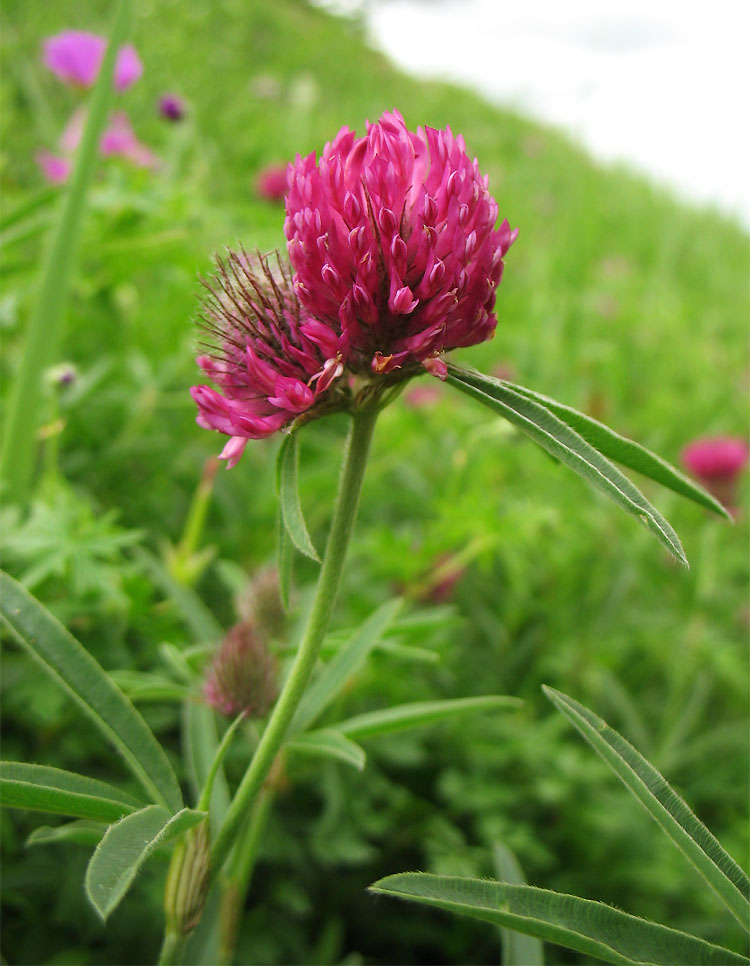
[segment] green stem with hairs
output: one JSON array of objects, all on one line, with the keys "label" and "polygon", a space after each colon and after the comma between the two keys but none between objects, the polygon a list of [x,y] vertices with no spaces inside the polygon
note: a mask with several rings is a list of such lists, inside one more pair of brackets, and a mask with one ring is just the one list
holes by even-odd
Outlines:
[{"label": "green stem with hairs", "polygon": [[379,409],[375,404],[355,412],[347,444],[346,453],[326,549],[320,572],[315,596],[306,629],[293,664],[255,753],[233,799],[213,847],[211,866],[215,873],[219,872],[236,840],[241,825],[264,782],[283,743],[291,721],[316,663],[321,643],[328,629],[341,579],[346,554],[356,515],[373,432]]}]

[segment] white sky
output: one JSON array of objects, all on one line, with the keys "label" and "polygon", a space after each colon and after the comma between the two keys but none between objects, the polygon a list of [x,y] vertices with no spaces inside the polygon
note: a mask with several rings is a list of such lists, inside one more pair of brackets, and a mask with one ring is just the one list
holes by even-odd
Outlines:
[{"label": "white sky", "polygon": [[685,197],[713,203],[750,224],[750,139],[748,126],[750,91],[750,3],[730,0],[676,2],[669,0],[388,0],[318,0],[320,5],[363,9],[372,41],[408,72],[460,81],[491,99],[567,129],[602,160],[622,159],[677,189]]}]

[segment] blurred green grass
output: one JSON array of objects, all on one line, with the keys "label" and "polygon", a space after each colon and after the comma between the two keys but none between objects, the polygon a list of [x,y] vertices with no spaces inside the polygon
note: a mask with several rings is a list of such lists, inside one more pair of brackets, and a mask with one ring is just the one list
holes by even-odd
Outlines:
[{"label": "blurred green grass", "polygon": [[[515,849],[532,883],[600,899],[726,943],[739,942],[710,895],[542,699],[538,685],[544,681],[593,707],[653,759],[740,862],[747,856],[747,499],[733,528],[666,493],[644,487],[682,536],[693,569],[676,569],[647,534],[469,402],[444,388],[436,405],[413,409],[401,398],[380,422],[337,621],[353,625],[391,592],[420,584],[444,555],[477,548],[451,598],[452,618],[413,640],[439,654],[438,664],[412,664],[379,654],[347,702],[350,713],[391,702],[496,691],[522,695],[529,703],[523,714],[374,742],[364,778],[331,768],[294,775],[295,793],[281,798],[243,931],[245,962],[334,962],[358,950],[365,962],[495,962],[498,948],[490,930],[415,910],[374,905],[363,888],[380,875],[407,868],[492,875],[490,843],[500,837]],[[364,45],[357,23],[335,20],[297,0],[139,3],[134,39],[147,70],[123,101],[140,135],[165,161],[157,175],[103,165],[86,231],[64,350],[82,377],[60,404],[66,425],[60,440],[63,473],[96,513],[117,508],[122,527],[147,529],[150,544],[178,537],[203,461],[221,447],[219,436],[197,429],[187,388],[194,380],[197,275],[209,271],[212,251],[239,242],[264,249],[283,245],[283,209],[257,198],[253,183],[260,166],[321,148],[344,123],[361,131],[365,120],[397,106],[409,121],[463,132],[508,220],[521,229],[499,290],[497,335],[461,357],[481,368],[510,367],[516,380],[584,409],[677,463],[682,446],[698,434],[747,434],[747,236],[738,225],[710,210],[695,210],[621,168],[597,166],[563,135],[493,107],[459,88],[407,79]],[[22,835],[39,820],[5,813],[6,958],[18,962],[136,961],[157,943],[159,882],[147,876],[105,933],[73,890],[58,896],[49,875],[60,860],[71,882],[80,881],[81,852],[74,845],[22,851]],[[40,39],[67,27],[105,32],[111,4],[7,0],[3,7],[0,183],[5,213],[43,185],[31,158],[38,147],[52,148],[77,98],[45,73],[39,62]],[[98,591],[72,599],[66,573],[37,588],[109,667],[151,667],[159,640],[186,641],[179,617],[160,603],[148,581],[129,564],[115,580],[126,604]],[[7,754],[110,776],[116,771],[66,705],[11,652],[3,681]],[[236,470],[219,474],[206,540],[250,571],[274,553],[274,441],[251,445]],[[11,380],[36,279],[42,233],[5,247],[2,301],[3,383]],[[314,537],[324,534],[345,425],[335,417],[310,427],[302,438],[302,497]],[[225,624],[232,619],[230,595],[213,567],[198,590]],[[156,98],[169,89],[188,99],[189,118],[171,128],[155,115]],[[175,715],[157,707],[153,719],[177,748]],[[49,911],[46,929],[30,926],[41,903]],[[298,561],[301,586],[314,579],[314,568]]]}]

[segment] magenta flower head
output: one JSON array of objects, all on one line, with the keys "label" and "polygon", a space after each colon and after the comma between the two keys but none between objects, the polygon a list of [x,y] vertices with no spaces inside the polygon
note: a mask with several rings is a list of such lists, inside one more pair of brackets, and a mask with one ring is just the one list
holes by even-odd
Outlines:
[{"label": "magenta flower head", "polygon": [[245,622],[236,625],[228,631],[208,669],[204,682],[203,693],[207,702],[223,714],[232,717],[242,712],[255,717],[263,716],[276,698],[276,662],[269,652],[264,638],[251,623]]},{"label": "magenta flower head", "polygon": [[69,177],[72,165],[68,158],[54,155],[45,150],[41,150],[35,155],[35,159],[42,173],[49,184],[55,185],[64,183]]},{"label": "magenta flower head", "polygon": [[750,453],[746,442],[742,439],[734,437],[715,437],[696,440],[683,449],[682,458],[685,467],[718,499],[729,508],[733,506],[737,478],[747,463]]},{"label": "magenta flower head", "polygon": [[[66,31],[44,40],[43,57],[45,65],[61,80],[74,86],[85,88],[92,86],[96,79],[106,50],[106,40],[102,37],[85,31]],[[119,91],[123,91],[139,79],[143,72],[143,67],[133,45],[128,45],[120,49],[117,56],[114,77],[114,86]]]},{"label": "magenta flower head", "polygon": [[166,120],[173,122],[177,122],[183,119],[185,112],[185,105],[183,99],[178,95],[171,93],[161,95],[158,104],[159,115]]},{"label": "magenta flower head", "polygon": [[495,292],[502,276],[503,258],[516,236],[506,220],[496,229],[498,205],[488,192],[488,180],[466,153],[463,139],[447,130],[423,129],[409,132],[400,113],[386,113],[359,138],[346,127],[326,146],[318,163],[314,154],[297,158],[291,167],[285,229],[298,299],[317,320],[341,332],[339,349],[353,373],[386,373],[401,368],[405,377],[421,365],[442,378],[447,368],[439,356],[445,351],[490,339],[496,326]]},{"label": "magenta flower head", "polygon": [[270,165],[259,171],[256,181],[256,189],[259,196],[270,201],[283,201],[288,189],[287,165]]},{"label": "magenta flower head", "polygon": [[159,165],[159,160],[148,147],[138,140],[126,112],[117,112],[112,117],[100,140],[99,148],[100,154],[104,157],[120,156],[126,159],[137,166],[147,168],[153,168]]},{"label": "magenta flower head", "polygon": [[225,259],[218,259],[218,273],[213,281],[204,283],[208,292],[201,319],[211,340],[208,353],[198,357],[198,363],[221,391],[203,384],[190,389],[199,409],[198,422],[203,428],[215,429],[231,437],[220,456],[231,468],[238,461],[248,440],[264,438],[296,421],[303,421],[336,406],[336,383],[344,368],[337,351],[338,333],[309,316],[297,298],[290,278],[279,261],[273,267],[266,257],[229,252]]}]

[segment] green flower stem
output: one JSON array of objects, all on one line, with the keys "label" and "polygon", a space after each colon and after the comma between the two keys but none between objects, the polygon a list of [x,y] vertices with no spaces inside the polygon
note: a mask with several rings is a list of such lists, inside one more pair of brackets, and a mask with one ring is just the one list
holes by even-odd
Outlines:
[{"label": "green flower stem", "polygon": [[211,868],[218,873],[235,841],[241,824],[267,776],[282,745],[289,726],[316,662],[321,644],[329,626],[342,574],[347,549],[356,515],[370,446],[378,411],[375,405],[355,412],[350,433],[327,545],[307,626],[292,667],[250,764],[232,801],[213,848]]},{"label": "green flower stem", "polygon": [[88,189],[97,163],[99,139],[105,123],[113,86],[113,73],[116,54],[128,35],[133,0],[120,0],[115,16],[107,49],[91,99],[89,112],[68,191],[62,203],[62,211],[46,255],[36,304],[30,319],[20,367],[15,379],[6,426],[0,473],[7,482],[6,500],[26,500],[33,468],[38,414],[40,409],[43,370],[53,361],[59,346],[62,324],[75,262]]},{"label": "green flower stem", "polygon": [[158,961],[158,966],[173,966],[180,962],[187,938],[175,932],[167,931],[164,937],[163,943]]},{"label": "green flower stem", "polygon": [[233,961],[241,910],[244,906],[257,856],[258,845],[265,830],[274,797],[274,789],[266,782],[256,797],[249,820],[240,834],[228,861],[227,878],[223,884],[218,959],[220,966],[230,966]]}]

